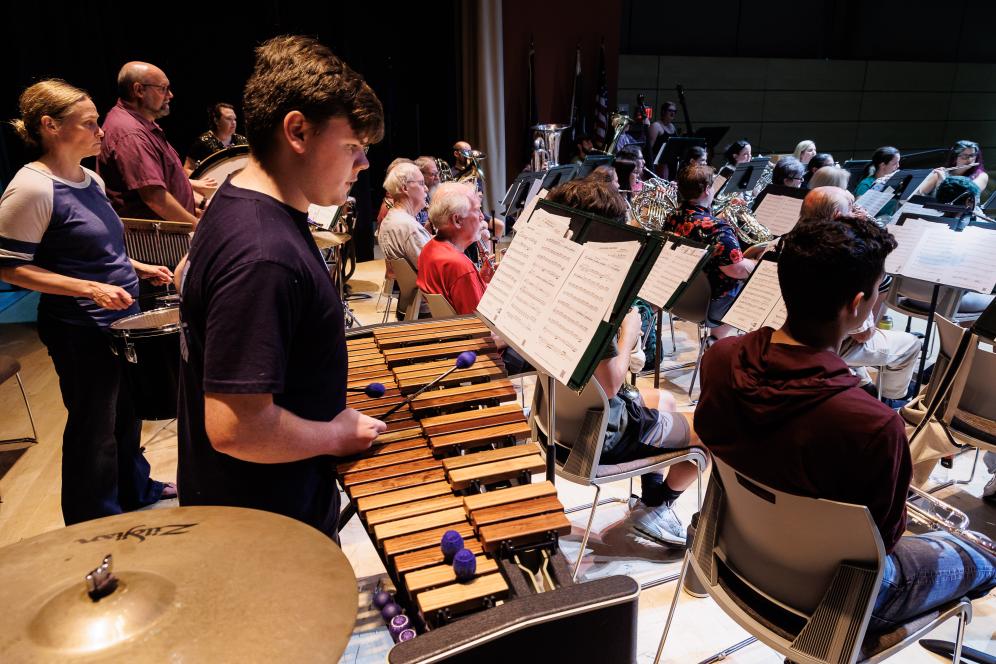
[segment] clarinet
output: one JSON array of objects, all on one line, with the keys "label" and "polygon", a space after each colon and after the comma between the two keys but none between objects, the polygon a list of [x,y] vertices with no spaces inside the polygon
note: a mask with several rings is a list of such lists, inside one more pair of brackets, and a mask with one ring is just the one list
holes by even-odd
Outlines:
[{"label": "clarinet", "polygon": [[482,239],[478,238],[477,244],[481,261],[481,265],[479,269],[479,274],[482,280],[485,284],[489,284],[492,279],[497,268],[496,257],[491,253]]}]

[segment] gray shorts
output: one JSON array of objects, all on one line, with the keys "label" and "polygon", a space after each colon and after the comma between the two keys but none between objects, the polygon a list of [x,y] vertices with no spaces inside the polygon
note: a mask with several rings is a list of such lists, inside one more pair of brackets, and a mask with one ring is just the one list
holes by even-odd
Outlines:
[{"label": "gray shorts", "polygon": [[679,413],[663,412],[646,406],[638,394],[632,399],[620,393],[610,401],[610,413],[606,436],[602,451],[601,463],[617,463],[659,454],[661,450],[689,448],[690,430],[687,419]]}]

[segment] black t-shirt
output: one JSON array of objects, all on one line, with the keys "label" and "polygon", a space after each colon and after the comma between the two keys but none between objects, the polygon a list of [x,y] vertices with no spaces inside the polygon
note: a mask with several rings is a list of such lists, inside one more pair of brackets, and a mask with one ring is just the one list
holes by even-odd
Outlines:
[{"label": "black t-shirt", "polygon": [[179,420],[179,492],[182,505],[233,505],[277,512],[305,522],[333,536],[338,512],[338,495],[334,485],[334,457],[323,456],[285,464],[259,464],[242,461],[214,450],[204,429],[204,393],[272,394],[275,404],[309,421],[331,421],[345,406],[347,363],[342,307],[324,263],[308,229],[306,213],[295,210],[266,195],[224,183],[199,224],[191,246],[181,299],[182,351]]}]

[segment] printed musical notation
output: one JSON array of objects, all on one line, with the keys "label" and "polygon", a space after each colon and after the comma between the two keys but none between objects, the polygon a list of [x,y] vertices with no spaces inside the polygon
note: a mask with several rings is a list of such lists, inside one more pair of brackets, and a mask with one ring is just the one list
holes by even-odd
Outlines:
[{"label": "printed musical notation", "polygon": [[601,323],[610,313],[640,247],[640,242],[598,243],[578,244],[561,236],[544,223],[526,225],[520,228],[476,311],[491,321],[502,336],[527,354],[543,370],[565,384],[570,380]]},{"label": "printed musical notation", "polygon": [[669,239],[665,244],[639,293],[640,298],[659,308],[668,308],[681,287],[690,281],[695,271],[708,249],[694,247],[682,244],[678,245]]},{"label": "printed musical notation", "polygon": [[996,271],[993,266],[993,257],[996,253],[996,231],[973,226],[959,232],[953,230],[946,224],[917,219],[909,219],[902,226],[894,225],[888,227],[899,245],[886,259],[886,272],[941,285],[970,290],[985,294],[993,293]]},{"label": "printed musical notation", "polygon": [[777,271],[777,263],[770,261],[760,261],[746,284],[724,317],[723,322],[743,331],[751,332],[763,326],[778,328],[785,322],[786,314],[781,294]]},{"label": "printed musical notation", "polygon": [[754,214],[757,220],[763,225],[775,236],[783,236],[792,230],[798,221],[803,199],[769,193],[762,200]]},{"label": "printed musical notation", "polygon": [[856,200],[856,204],[864,208],[870,216],[874,217],[891,201],[895,193],[892,187],[888,187],[883,191],[877,191],[870,188]]}]

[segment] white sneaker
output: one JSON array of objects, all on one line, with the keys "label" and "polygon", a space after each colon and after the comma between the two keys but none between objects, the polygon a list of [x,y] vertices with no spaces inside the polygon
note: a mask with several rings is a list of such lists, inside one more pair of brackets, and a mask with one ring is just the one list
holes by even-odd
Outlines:
[{"label": "white sneaker", "polygon": [[988,502],[996,502],[996,475],[995,475],[989,479],[983,490],[982,497]]},{"label": "white sneaker", "polygon": [[670,505],[666,504],[656,507],[650,507],[639,501],[630,500],[631,512],[629,518],[634,529],[641,534],[667,546],[682,547],[686,545],[685,529]]}]

